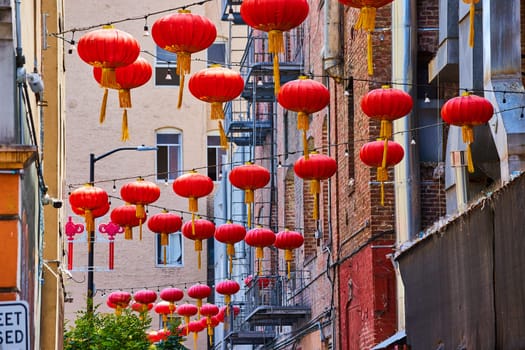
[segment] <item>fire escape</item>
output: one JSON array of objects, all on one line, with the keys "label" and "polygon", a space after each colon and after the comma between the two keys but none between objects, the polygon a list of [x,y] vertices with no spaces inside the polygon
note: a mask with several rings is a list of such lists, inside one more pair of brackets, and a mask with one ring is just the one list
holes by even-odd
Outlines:
[{"label": "fire escape", "polygon": [[[271,215],[275,215],[276,191],[275,181],[276,175],[276,146],[275,127],[277,115],[277,106],[274,90],[272,56],[267,52],[268,44],[267,33],[254,31],[243,23],[239,10],[242,0],[222,0],[222,20],[230,22],[232,26],[241,26],[246,29],[246,36],[230,36],[230,57],[236,56],[230,62],[234,68],[239,67],[245,82],[245,87],[239,99],[225,105],[225,131],[228,138],[237,148],[251,154],[245,158],[255,159],[255,146],[264,147],[271,160],[270,171],[272,175],[270,183],[266,188],[263,196],[268,203],[256,203],[256,205],[270,207],[268,214],[256,215],[256,223],[260,223],[277,231],[276,222]],[[236,345],[261,345],[271,343],[278,335],[278,330],[296,325],[310,316],[310,309],[301,292],[308,283],[308,278],[300,271],[295,271],[289,279],[284,271],[276,271],[275,274],[254,277],[251,283],[238,293],[243,301],[233,303],[240,306],[241,313],[234,318],[232,314],[224,325],[224,342],[230,344],[230,348]],[[281,85],[300,76],[303,59],[302,53],[294,57],[288,51],[282,57],[280,65]],[[298,42],[302,42],[302,31],[285,36],[285,48],[293,47]],[[253,265],[250,253],[245,260],[237,263]],[[256,272],[252,269],[251,274],[255,276]],[[235,43],[239,44],[236,49]]]}]

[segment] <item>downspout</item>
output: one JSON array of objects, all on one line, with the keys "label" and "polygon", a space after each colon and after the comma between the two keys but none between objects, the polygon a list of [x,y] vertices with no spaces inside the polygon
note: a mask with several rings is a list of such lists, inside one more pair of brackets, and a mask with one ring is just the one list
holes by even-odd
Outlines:
[{"label": "downspout", "polygon": [[[394,122],[394,140],[402,145],[405,152],[405,156],[402,162],[394,168],[395,180],[395,213],[397,241],[397,246],[416,237],[420,227],[419,172],[418,162],[419,157],[417,147],[411,145],[411,130],[416,126],[415,113],[411,114]],[[392,80],[394,88],[403,90],[408,93],[414,98],[416,94],[414,87],[415,82],[417,53],[417,20],[416,13],[417,7],[416,0],[397,0],[392,3]],[[405,329],[404,294],[404,288],[399,271],[396,265],[398,329]]]},{"label": "downspout", "polygon": [[21,25],[21,0],[15,0],[15,10],[16,42],[16,61],[17,75],[18,97],[18,116],[17,114],[19,132],[19,136],[18,144],[24,144],[24,134],[23,121],[22,123],[24,113],[23,108],[23,102],[24,98],[23,93],[23,85],[26,80],[26,71],[24,67],[25,63],[25,58],[23,54],[21,36],[22,38]]}]

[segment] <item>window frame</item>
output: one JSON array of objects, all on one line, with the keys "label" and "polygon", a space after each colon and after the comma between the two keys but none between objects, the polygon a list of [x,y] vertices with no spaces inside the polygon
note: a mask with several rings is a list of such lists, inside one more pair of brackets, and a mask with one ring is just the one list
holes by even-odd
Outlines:
[{"label": "window frame", "polygon": [[[213,133],[208,133],[206,136],[206,153],[207,175],[215,182],[220,181],[222,176],[222,156],[228,152],[220,146],[220,135]],[[215,179],[210,175],[210,171],[211,167],[210,162],[210,155],[209,153],[212,148],[215,152],[215,166],[214,164],[215,172]],[[210,145],[209,138],[211,137],[217,137],[218,139],[217,145]]]},{"label": "window frame", "polygon": [[[180,81],[179,77],[176,73],[177,65],[177,56],[176,54],[163,49],[156,45],[155,51],[154,80],[154,87],[176,87],[180,86]],[[167,80],[164,78],[169,70],[172,80]],[[158,83],[163,82],[165,83]]]},{"label": "window frame", "polygon": [[[183,168],[183,134],[181,130],[174,128],[164,128],[156,131],[155,135],[156,139],[156,145],[157,149],[156,156],[155,173],[155,177],[157,181],[173,182],[176,178],[182,174]],[[178,135],[178,166],[173,177],[171,176],[170,165],[169,147],[177,145],[172,143],[159,143],[158,138],[159,134],[165,134]],[[166,163],[166,173],[163,177],[159,177],[159,158],[162,153],[161,147],[166,147],[168,148],[165,161]]]},{"label": "window frame", "polygon": [[[163,258],[163,247],[161,244],[161,236],[157,235],[155,242],[155,266],[161,268],[165,268],[184,267],[184,242],[181,231],[177,231],[168,235],[169,242],[167,248],[167,261],[164,265]],[[176,242],[180,245],[180,263],[176,262],[177,263],[171,263],[169,258],[170,254],[170,247],[174,244],[176,238],[180,241]]]}]

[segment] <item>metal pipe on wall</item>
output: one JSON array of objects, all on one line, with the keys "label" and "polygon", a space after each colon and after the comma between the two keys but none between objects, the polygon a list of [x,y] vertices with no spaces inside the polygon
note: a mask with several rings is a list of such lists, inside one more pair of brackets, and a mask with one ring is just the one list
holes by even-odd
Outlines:
[{"label": "metal pipe on wall", "polygon": [[[415,238],[420,228],[419,172],[417,147],[411,144],[411,135],[410,131],[415,125],[414,111],[411,114],[394,122],[394,140],[402,145],[405,152],[405,156],[402,162],[394,168],[395,180],[395,209],[397,245]],[[416,0],[399,0],[392,3],[392,81],[395,88],[404,90],[414,98],[416,94],[414,88],[417,57],[417,18],[416,14],[417,6]],[[405,329],[404,310],[404,287],[398,269],[396,268],[397,279],[398,311],[398,329]]]}]

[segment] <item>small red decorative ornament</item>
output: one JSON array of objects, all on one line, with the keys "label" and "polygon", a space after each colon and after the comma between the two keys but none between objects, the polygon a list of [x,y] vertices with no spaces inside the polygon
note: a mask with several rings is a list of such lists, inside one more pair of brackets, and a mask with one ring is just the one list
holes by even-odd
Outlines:
[{"label": "small red decorative ornament", "polygon": [[229,174],[229,179],[233,186],[234,186],[245,191],[245,202],[247,206],[247,223],[248,227],[251,227],[251,219],[252,215],[251,208],[254,202],[254,190],[265,187],[268,183],[270,179],[270,172],[264,167],[249,162],[247,163],[233,168]]},{"label": "small red decorative ornament", "polygon": [[211,287],[208,286],[204,284],[196,284],[192,286],[187,290],[187,292],[188,296],[192,298],[197,299],[196,304],[199,310],[198,312],[198,316],[200,319],[200,309],[202,305],[202,299],[208,298],[210,296],[211,292]]},{"label": "small red decorative ornament", "polygon": [[279,92],[277,99],[279,104],[284,108],[298,113],[297,129],[302,131],[304,155],[307,159],[309,154],[306,134],[309,127],[309,114],[315,113],[320,111],[328,105],[330,101],[330,97],[329,90],[322,84],[305,76],[300,76],[299,79],[288,82],[284,84]]},{"label": "small red decorative ornament", "polygon": [[138,313],[139,313],[139,317],[140,319],[144,319],[145,314],[152,309],[154,304],[153,303],[145,304],[140,303],[136,302],[132,302],[130,307],[131,307],[132,310]]},{"label": "small red decorative ornament", "polygon": [[177,64],[176,71],[180,78],[179,98],[177,108],[181,108],[185,75],[190,73],[191,67],[191,54],[201,51],[209,47],[215,41],[217,34],[216,26],[206,17],[196,14],[192,14],[191,11],[183,9],[174,14],[169,14],[158,19],[152,26],[152,36],[155,42],[160,48],[177,54]]},{"label": "small red decorative ornament", "polygon": [[120,226],[124,228],[124,237],[127,241],[133,239],[133,235],[132,228],[139,226],[143,221],[141,220],[146,220],[148,218],[141,219],[137,218],[136,213],[136,209],[135,205],[127,204],[113,209],[110,215],[111,221]]},{"label": "small red decorative ornament", "polygon": [[[384,181],[388,180],[388,168],[397,164],[404,158],[404,151],[401,145],[393,141],[384,140],[386,141],[379,140],[377,141],[369,142],[362,146],[360,153],[360,159],[368,166],[377,168],[377,179],[381,184],[381,205],[384,206]],[[386,147],[388,151],[384,151]],[[388,154],[385,158],[384,154]]]},{"label": "small red decorative ornament", "polygon": [[219,309],[219,313],[214,317],[216,317],[218,321],[223,322],[226,324],[227,323],[227,319],[225,317],[227,312],[229,316],[230,314],[229,309],[231,308],[233,311],[233,315],[235,319],[239,314],[241,310],[239,306],[235,305],[231,306],[231,304],[228,308],[228,306],[224,306]]},{"label": "small red decorative ornament", "polygon": [[[213,237],[215,232],[215,225],[213,222],[203,219],[198,219],[193,222],[187,222],[182,225],[182,234],[187,238],[195,241],[194,245],[194,249],[198,254],[198,269],[201,270],[201,251],[203,250],[202,245],[202,241]],[[193,232],[192,226],[195,230]]]},{"label": "small red decorative ornament", "polygon": [[163,247],[163,256],[164,266],[167,262],[167,247],[169,244],[169,234],[179,231],[182,225],[182,218],[176,214],[170,213],[163,209],[163,212],[154,215],[149,218],[148,223],[148,227],[151,231],[160,235],[161,246]]},{"label": "small red decorative ornament", "polygon": [[294,165],[294,171],[296,175],[304,180],[310,181],[310,191],[314,196],[314,207],[313,218],[318,221],[319,217],[319,203],[320,181],[325,180],[333,176],[337,170],[337,162],[332,157],[314,152],[308,158],[304,156],[297,160]]},{"label": "small red decorative ornament", "polygon": [[276,237],[275,233],[270,229],[259,227],[257,227],[248,231],[244,239],[247,245],[257,248],[256,249],[257,268],[259,276],[262,272],[262,260],[264,257],[264,247],[272,246],[275,241]]},{"label": "small red decorative ornament", "polygon": [[153,309],[157,314],[161,315],[163,322],[165,331],[167,328],[168,315],[171,315],[174,311],[171,306],[169,302],[165,301],[161,301],[156,304],[155,305]]},{"label": "small red decorative ornament", "polygon": [[140,46],[137,40],[131,35],[110,25],[106,25],[101,29],[93,30],[83,35],[79,40],[77,46],[77,52],[82,60],[91,65],[102,69],[101,78],[101,86],[108,88],[115,88],[117,83],[116,78],[115,69],[132,64],[138,58],[140,51]]},{"label": "small red decorative ornament", "polygon": [[242,225],[234,223],[228,222],[217,227],[215,233],[215,239],[220,242],[227,244],[227,254],[229,258],[229,271],[230,275],[232,274],[233,262],[233,258],[235,255],[235,249],[234,244],[241,241],[245,238],[246,233],[246,229]]},{"label": "small red decorative ornament", "polygon": [[197,347],[198,333],[206,329],[206,325],[202,325],[201,320],[194,320],[196,321],[191,321],[188,325],[188,331],[193,333],[194,350],[197,350]]},{"label": "small red decorative ornament", "polygon": [[139,239],[142,240],[142,224],[146,219],[145,205],[155,202],[160,196],[160,189],[158,185],[150,181],[146,181],[140,177],[136,181],[124,184],[121,188],[120,192],[122,199],[128,203],[136,205],[136,216],[139,220]]},{"label": "small red decorative ornament", "polygon": [[163,289],[160,293],[160,298],[163,300],[168,302],[170,306],[171,313],[172,313],[176,310],[176,306],[175,303],[180,300],[184,297],[184,293],[181,289],[172,287],[171,288],[167,288]]},{"label": "small red decorative ornament", "polygon": [[217,306],[213,304],[205,304],[201,306],[200,311],[201,314],[206,317],[206,321],[208,332],[210,346],[212,344],[213,330],[213,328],[212,317],[218,314],[219,310],[218,306]]},{"label": "small red decorative ornament", "polygon": [[85,227],[81,224],[75,224],[72,220],[72,219],[71,215],[68,219],[68,221],[65,226],[65,231],[67,236],[68,242],[68,270],[72,270],[73,268],[73,244],[74,236],[83,232]]},{"label": "small red decorative ornament", "polygon": [[230,306],[229,305],[231,301],[231,296],[236,293],[240,290],[240,286],[236,281],[232,280],[225,280],[220,282],[215,286],[215,288],[216,292],[222,295],[224,295],[224,299],[226,306]]},{"label": "small red decorative ornament", "polygon": [[371,35],[375,28],[375,24],[376,12],[377,8],[383,7],[394,0],[338,0],[343,4],[352,7],[360,9],[359,17],[354,27],[357,31],[358,30],[362,29],[367,32],[367,54],[368,74],[373,76],[372,49],[372,40]]},{"label": "small red decorative ornament", "polygon": [[[126,142],[129,138],[128,119],[127,109],[132,107],[130,90],[141,86],[147,83],[150,79],[152,75],[152,68],[148,61],[141,57],[139,57],[134,62],[126,66],[120,67],[115,69],[116,85],[110,88],[118,90],[119,96],[119,107],[124,109],[122,120],[122,131],[121,140]],[[100,113],[100,123],[104,122],[106,114],[106,109],[108,94],[108,87],[104,87],[104,93]],[[97,82],[102,85],[102,69],[98,67],[93,67],[93,73],[94,77]]]},{"label": "small red decorative ornament", "polygon": [[284,257],[287,264],[287,275],[289,280],[291,273],[291,262],[294,259],[293,254],[293,250],[298,248],[302,246],[304,242],[304,238],[302,234],[298,232],[286,229],[280,232],[276,235],[276,239],[274,243],[274,246],[279,249],[284,250]]},{"label": "small red decorative ornament", "polygon": [[196,73],[190,78],[188,86],[191,93],[198,99],[205,102],[211,103],[211,120],[218,120],[221,144],[223,148],[227,148],[227,140],[221,120],[224,119],[223,103],[237,98],[242,92],[244,88],[244,81],[241,75],[237,72],[219,65],[213,65]]},{"label": "small red decorative ornament", "polygon": [[482,125],[488,122],[492,117],[494,113],[494,109],[490,101],[485,98],[471,94],[467,92],[461,96],[452,98],[445,103],[441,110],[441,116],[444,121],[449,124],[461,127],[463,141],[466,145],[467,149],[467,154],[468,172],[474,172],[474,168],[471,151],[471,145],[474,141],[474,135],[473,126]]},{"label": "small red decorative ornament", "polygon": [[[259,289],[263,289],[269,287],[273,279],[266,277],[256,276],[255,278],[255,282]],[[252,275],[248,275],[244,280],[245,285],[249,288],[251,288],[254,281],[254,277]]]},{"label": "small red decorative ornament", "polygon": [[131,294],[127,292],[121,291],[116,291],[109,294],[107,300],[110,304],[115,305],[115,310],[116,308],[115,314],[120,317],[122,310],[123,309],[127,307],[128,307],[131,300]]},{"label": "small red decorative ornament", "polygon": [[107,234],[109,242],[109,254],[108,265],[109,270],[114,270],[114,242],[116,234],[124,233],[124,228],[110,221],[109,223],[105,224],[100,224],[98,228],[100,233]]},{"label": "small red decorative ornament", "polygon": [[70,193],[69,198],[70,206],[71,204],[73,210],[77,210],[83,213],[86,225],[86,230],[88,233],[88,242],[91,242],[91,233],[94,232],[94,217],[93,212],[98,209],[102,211],[109,207],[108,202],[108,196],[105,190],[94,186],[90,184],[76,189]]},{"label": "small red decorative ornament", "polygon": [[186,328],[189,333],[189,329],[190,317],[196,315],[198,312],[198,307],[192,304],[186,304],[188,303],[180,305],[177,307],[177,313],[182,317],[184,317]]},{"label": "small red decorative ornament", "polygon": [[192,232],[195,233],[194,227],[195,215],[198,211],[198,198],[206,196],[212,192],[214,187],[212,179],[205,175],[198,173],[195,171],[190,171],[190,172],[180,176],[175,179],[172,185],[173,191],[178,195],[189,199],[189,210],[192,214]]},{"label": "small red decorative ornament", "polygon": [[275,90],[275,95],[279,93],[280,85],[279,59],[278,54],[284,52],[284,45],[283,32],[288,31],[300,25],[308,16],[309,6],[307,0],[243,0],[240,9],[241,16],[246,24],[255,29],[268,32],[269,45],[268,51],[273,54],[273,67]]}]

